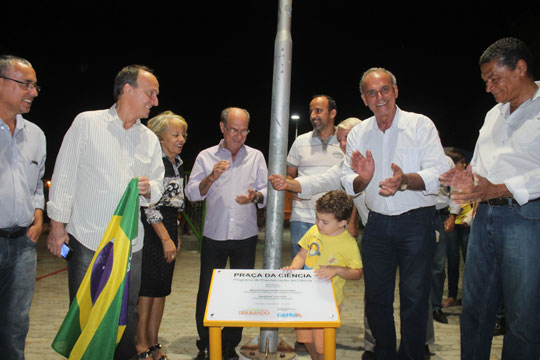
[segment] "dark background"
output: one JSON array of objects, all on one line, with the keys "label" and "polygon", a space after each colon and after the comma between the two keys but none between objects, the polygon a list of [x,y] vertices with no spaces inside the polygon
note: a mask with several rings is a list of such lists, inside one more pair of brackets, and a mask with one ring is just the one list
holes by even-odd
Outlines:
[{"label": "dark background", "polygon": [[[278,0],[238,0],[214,2],[202,1],[184,2],[80,2],[46,1],[3,5],[0,23],[3,29],[0,52],[22,56],[32,62],[43,90],[25,117],[39,125],[47,135],[48,151],[46,178],[50,177],[62,139],[73,119],[79,112],[110,107],[113,103],[112,90],[114,76],[126,64],[144,64],[155,70],[160,82],[159,106],[151,111],[151,117],[165,110],[171,110],[185,117],[189,124],[189,138],[181,156],[189,170],[199,151],[216,143],[221,139],[218,123],[221,110],[228,106],[246,107],[251,113],[251,132],[245,143],[261,150],[268,159],[268,151],[272,90],[274,42],[277,28]],[[364,71],[373,66],[384,66],[397,76],[399,91],[398,105],[405,110],[423,113],[431,118],[439,130],[443,146],[452,146],[472,150],[485,114],[495,103],[491,95],[487,94],[479,73],[478,58],[486,47],[501,37],[514,36],[525,41],[540,59],[540,12],[523,6],[515,10],[509,2],[505,6],[439,3],[435,6],[396,6],[380,3],[368,6],[366,2],[339,0],[293,0],[292,29],[293,48],[290,113],[300,114],[299,134],[311,130],[307,106],[313,94],[328,94],[336,99],[338,106],[337,122],[351,116],[366,118],[372,114],[363,104],[358,89],[359,79]],[[291,121],[289,129],[289,146],[294,139],[295,124]]]}]

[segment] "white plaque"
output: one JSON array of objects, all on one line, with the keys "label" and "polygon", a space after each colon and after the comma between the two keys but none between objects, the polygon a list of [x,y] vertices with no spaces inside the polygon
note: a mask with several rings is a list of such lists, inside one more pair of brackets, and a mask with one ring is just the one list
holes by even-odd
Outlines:
[{"label": "white plaque", "polygon": [[220,323],[224,326],[229,323],[283,323],[292,324],[318,326],[323,327],[327,323],[340,323],[339,313],[336,305],[331,281],[317,279],[312,270],[249,270],[217,269],[214,270],[205,319],[207,321]]}]

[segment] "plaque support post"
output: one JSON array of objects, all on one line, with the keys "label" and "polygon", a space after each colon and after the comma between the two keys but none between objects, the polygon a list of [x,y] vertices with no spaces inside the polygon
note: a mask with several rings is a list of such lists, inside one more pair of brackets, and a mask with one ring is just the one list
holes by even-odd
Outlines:
[{"label": "plaque support post", "polygon": [[209,359],[212,360],[222,360],[222,350],[221,327],[217,326],[210,326],[209,329],[209,350],[210,354]]}]

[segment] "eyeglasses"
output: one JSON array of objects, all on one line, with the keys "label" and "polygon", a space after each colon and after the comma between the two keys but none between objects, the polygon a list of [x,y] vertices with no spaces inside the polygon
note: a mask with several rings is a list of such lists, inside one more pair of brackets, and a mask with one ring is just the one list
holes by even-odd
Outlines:
[{"label": "eyeglasses", "polygon": [[239,130],[235,128],[226,127],[229,131],[230,132],[234,135],[238,135],[239,134],[243,136],[246,136],[250,131],[249,129],[245,129]]},{"label": "eyeglasses", "polygon": [[0,75],[0,79],[1,78],[13,81],[25,87],[27,91],[28,90],[35,89],[38,94],[41,90],[41,87],[35,83],[33,82],[27,81],[29,82],[25,82],[11,78],[4,76]]}]

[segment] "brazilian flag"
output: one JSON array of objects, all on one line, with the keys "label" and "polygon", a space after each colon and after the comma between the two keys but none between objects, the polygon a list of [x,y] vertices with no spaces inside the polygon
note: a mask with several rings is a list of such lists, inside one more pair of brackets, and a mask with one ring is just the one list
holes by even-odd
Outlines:
[{"label": "brazilian flag", "polygon": [[127,322],[127,306],[131,256],[131,241],[137,237],[138,233],[139,203],[138,179],[134,178],[129,183],[115,211],[68,312],[51,346],[55,351],[69,359],[112,359],[116,346],[124,333]]}]

